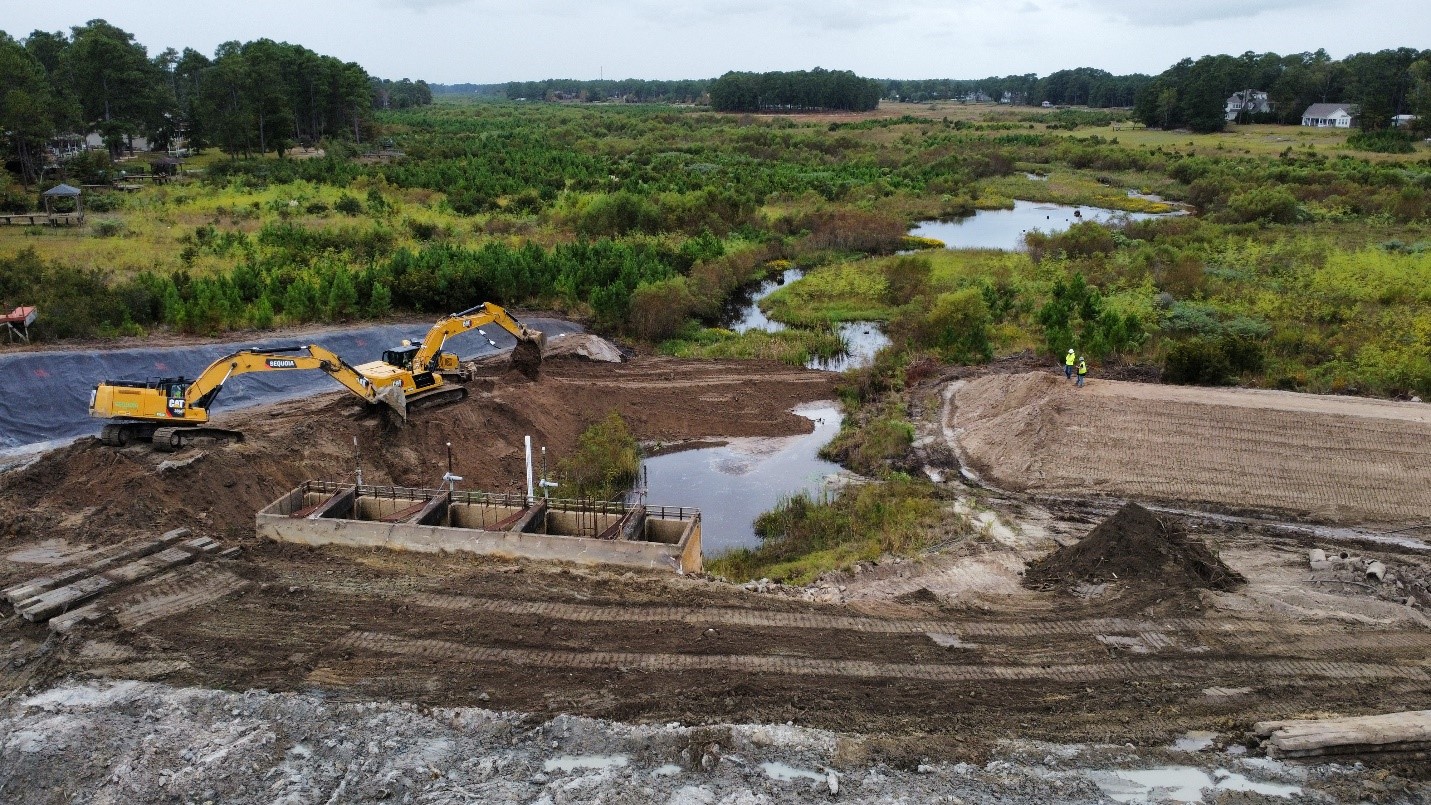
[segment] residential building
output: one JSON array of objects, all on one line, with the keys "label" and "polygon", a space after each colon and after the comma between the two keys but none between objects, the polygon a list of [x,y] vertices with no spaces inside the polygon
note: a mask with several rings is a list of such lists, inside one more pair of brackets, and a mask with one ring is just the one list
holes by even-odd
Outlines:
[{"label": "residential building", "polygon": [[1268,95],[1265,91],[1255,90],[1244,90],[1233,93],[1227,100],[1225,106],[1225,119],[1230,122],[1236,120],[1244,114],[1251,115],[1275,112],[1275,104],[1269,100]]},{"label": "residential building", "polygon": [[1357,105],[1344,103],[1319,103],[1310,105],[1302,116],[1301,126],[1350,128],[1356,125],[1358,110]]}]

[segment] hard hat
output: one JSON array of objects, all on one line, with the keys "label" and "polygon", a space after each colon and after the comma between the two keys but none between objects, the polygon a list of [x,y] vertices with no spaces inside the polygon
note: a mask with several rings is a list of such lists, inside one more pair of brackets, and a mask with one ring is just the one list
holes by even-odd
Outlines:
[{"label": "hard hat", "polygon": [[1075,352],[1075,350],[1071,348],[1067,351],[1071,354]]}]

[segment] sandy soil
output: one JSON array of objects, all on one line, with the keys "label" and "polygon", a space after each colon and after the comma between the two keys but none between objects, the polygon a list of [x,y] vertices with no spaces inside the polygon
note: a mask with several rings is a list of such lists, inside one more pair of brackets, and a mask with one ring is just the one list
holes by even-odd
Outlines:
[{"label": "sandy soil", "polygon": [[954,388],[946,424],[950,443],[988,482],[1007,489],[1068,496],[1096,495],[1206,505],[1232,511],[1271,511],[1316,522],[1345,524],[1408,525],[1426,522],[1431,514],[1431,407],[1425,404],[1269,391],[1191,388],[1095,379],[1081,390],[1047,372],[979,377]]}]

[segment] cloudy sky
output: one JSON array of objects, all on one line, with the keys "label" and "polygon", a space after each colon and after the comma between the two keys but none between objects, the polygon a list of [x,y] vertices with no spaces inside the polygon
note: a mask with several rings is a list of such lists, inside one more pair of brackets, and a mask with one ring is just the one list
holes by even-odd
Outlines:
[{"label": "cloudy sky", "polygon": [[1334,57],[1390,47],[1431,47],[1431,3],[1426,0],[604,0],[246,0],[242,2],[179,0],[170,3],[0,0],[0,29],[19,39],[36,29],[63,30],[99,17],[133,33],[154,54],[167,47],[193,47],[211,56],[219,42],[268,37],[362,64],[372,75],[447,83],[488,83],[541,78],[702,78],[732,70],[849,69],[866,76],[908,78],[970,78],[1091,66],[1117,73],[1157,73],[1183,57],[1248,51],[1288,53],[1324,48]]}]

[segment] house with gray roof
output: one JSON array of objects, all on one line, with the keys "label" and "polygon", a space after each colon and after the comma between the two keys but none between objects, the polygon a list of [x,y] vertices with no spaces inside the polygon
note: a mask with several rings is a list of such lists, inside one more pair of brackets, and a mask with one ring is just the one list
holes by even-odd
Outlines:
[{"label": "house with gray roof", "polygon": [[1356,125],[1359,110],[1355,104],[1341,103],[1317,103],[1309,106],[1303,115],[1301,126],[1323,127],[1350,128]]}]

